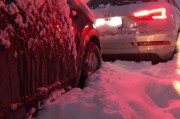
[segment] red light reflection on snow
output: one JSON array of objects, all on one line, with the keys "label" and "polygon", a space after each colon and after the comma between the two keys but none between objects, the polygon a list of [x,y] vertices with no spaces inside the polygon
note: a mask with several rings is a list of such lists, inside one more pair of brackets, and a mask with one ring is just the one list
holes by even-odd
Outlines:
[{"label": "red light reflection on snow", "polygon": [[60,27],[61,26],[57,25],[56,26],[59,32],[61,31]]},{"label": "red light reflection on snow", "polygon": [[72,25],[71,29],[74,31],[74,27]]}]

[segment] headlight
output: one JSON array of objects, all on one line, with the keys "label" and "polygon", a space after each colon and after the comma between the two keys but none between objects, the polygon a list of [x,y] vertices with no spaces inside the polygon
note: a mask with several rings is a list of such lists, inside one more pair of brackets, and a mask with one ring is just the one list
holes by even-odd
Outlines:
[{"label": "headlight", "polygon": [[120,17],[111,17],[109,18],[100,18],[95,20],[95,26],[98,27],[105,25],[114,26],[121,26],[122,24],[122,18]]}]

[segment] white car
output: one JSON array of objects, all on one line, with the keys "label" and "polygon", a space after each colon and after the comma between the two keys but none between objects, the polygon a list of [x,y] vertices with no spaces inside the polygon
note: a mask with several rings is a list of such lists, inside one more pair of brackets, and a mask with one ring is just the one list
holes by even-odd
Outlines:
[{"label": "white car", "polygon": [[100,38],[100,42],[102,50],[102,54],[146,54],[152,56],[156,56],[160,57],[164,61],[168,60],[172,58],[176,50],[176,45],[178,34],[180,30],[180,0],[91,0],[88,4],[93,11],[95,20],[94,21],[96,27],[99,32]]}]

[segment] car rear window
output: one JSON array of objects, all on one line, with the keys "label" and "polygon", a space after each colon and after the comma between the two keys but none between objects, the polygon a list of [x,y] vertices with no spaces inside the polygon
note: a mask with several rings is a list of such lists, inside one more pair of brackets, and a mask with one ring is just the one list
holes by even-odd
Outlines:
[{"label": "car rear window", "polygon": [[138,3],[145,2],[149,2],[158,1],[156,0],[90,0],[92,1],[88,2],[88,6],[91,8],[95,8],[100,6],[101,5],[108,5],[106,4],[115,5],[122,5],[127,4]]}]

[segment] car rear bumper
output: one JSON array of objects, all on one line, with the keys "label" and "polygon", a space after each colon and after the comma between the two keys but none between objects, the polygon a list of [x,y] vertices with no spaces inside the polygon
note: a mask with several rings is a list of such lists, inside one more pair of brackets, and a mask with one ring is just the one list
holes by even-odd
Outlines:
[{"label": "car rear bumper", "polygon": [[103,54],[102,57],[103,61],[114,61],[118,60],[133,61],[137,61],[135,62],[144,61],[152,61],[153,64],[155,64],[159,62],[160,61],[162,61],[161,57],[160,57],[156,54],[147,53],[143,54],[144,53],[139,54],[135,54],[134,53],[130,54]]},{"label": "car rear bumper", "polygon": [[[171,31],[171,32],[158,33],[150,34],[128,34],[124,35],[120,34],[116,35],[101,36],[100,38],[102,51],[102,54],[147,54],[154,54],[158,55],[161,59],[165,60],[170,58],[174,52],[176,45],[177,34],[176,33]],[[137,43],[141,43],[151,42],[156,43],[154,44],[144,45],[140,45]],[[161,42],[169,42],[169,44],[159,44],[159,40]],[[158,43],[157,45],[156,42]]]},{"label": "car rear bumper", "polygon": [[[104,49],[102,53],[104,55],[108,54],[107,55],[113,54],[115,55],[122,54],[150,54],[148,55],[152,54],[151,55],[153,54],[159,56],[160,58],[165,60],[171,58],[172,54],[173,55],[175,48],[176,47],[168,46],[166,47],[154,48],[150,49],[152,48],[144,48],[140,47],[142,48],[127,49]],[[117,51],[122,50],[119,52]]]}]

